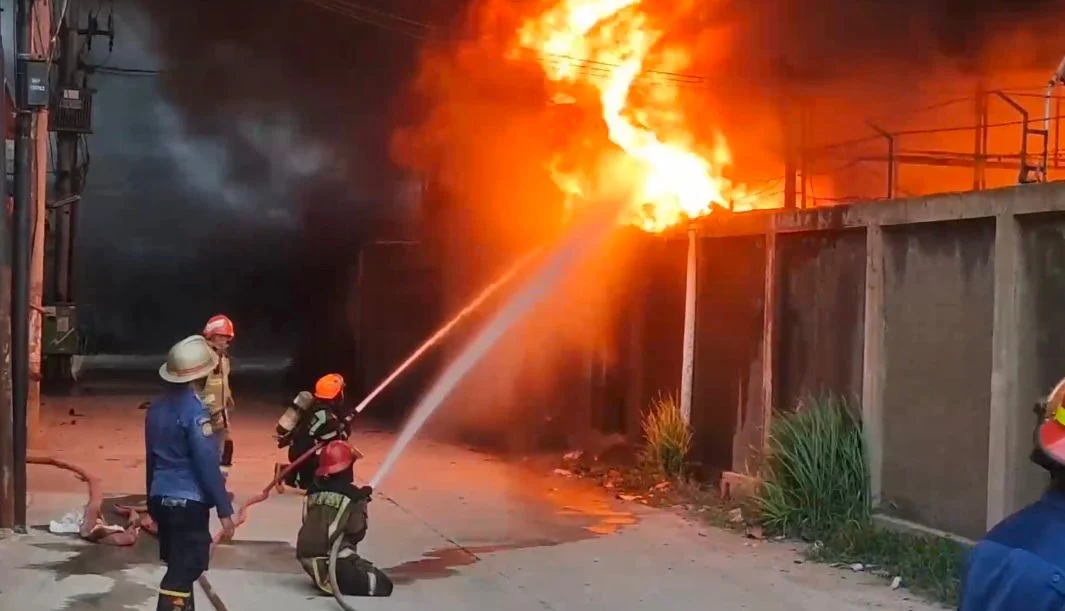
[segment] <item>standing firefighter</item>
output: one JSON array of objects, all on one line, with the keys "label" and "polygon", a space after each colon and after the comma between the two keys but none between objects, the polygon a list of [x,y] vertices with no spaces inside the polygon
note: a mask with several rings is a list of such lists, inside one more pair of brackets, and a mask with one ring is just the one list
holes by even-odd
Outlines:
[{"label": "standing firefighter", "polygon": [[1031,460],[1049,472],[1052,481],[1041,499],[1008,517],[990,530],[971,552],[963,579],[960,611],[1058,611],[1065,605],[1065,380],[1061,380],[1045,403],[1037,407],[1040,423],[1036,430]]},{"label": "standing firefighter", "polygon": [[218,364],[207,378],[202,397],[211,415],[211,426],[216,433],[221,446],[220,464],[227,479],[232,465],[234,447],[230,434],[230,409],[234,407],[234,403],[229,379],[231,366],[229,348],[235,336],[234,325],[228,317],[220,314],[210,318],[205,325],[203,334],[218,358]]},{"label": "standing firefighter", "polygon": [[210,421],[211,417],[200,397],[207,377],[218,366],[218,357],[202,336],[193,336],[173,345],[159,374],[168,384],[162,395],[149,404],[145,423],[146,469],[149,514],[156,524],[161,558],[168,566],[160,584],[157,611],[194,610],[193,584],[209,566],[211,541],[210,510],[215,508],[223,527],[223,535],[230,539],[234,534],[233,509],[219,464],[217,447]]},{"label": "standing firefighter", "polygon": [[[345,382],[340,374],[332,373],[321,377],[316,383],[313,396],[307,397],[311,393],[302,392],[293,400],[293,404],[278,421],[276,436],[279,447],[288,447],[288,457],[290,464],[319,443],[347,439],[349,435],[349,415],[343,406]],[[313,480],[319,457],[313,456],[289,475],[284,483],[306,491]],[[275,465],[275,474],[279,474],[287,465]]]},{"label": "standing firefighter", "polygon": [[326,594],[334,594],[329,579],[329,557],[334,544],[341,538],[340,550],[337,557],[336,578],[341,595],[390,597],[394,584],[387,575],[357,554],[357,546],[365,537],[367,529],[367,506],[373,490],[367,486],[355,488],[353,464],[362,455],[346,442],[337,440],[329,443],[322,451],[320,461],[315,473],[316,478],[309,488],[304,508],[303,520],[297,539],[297,558],[320,591]]}]

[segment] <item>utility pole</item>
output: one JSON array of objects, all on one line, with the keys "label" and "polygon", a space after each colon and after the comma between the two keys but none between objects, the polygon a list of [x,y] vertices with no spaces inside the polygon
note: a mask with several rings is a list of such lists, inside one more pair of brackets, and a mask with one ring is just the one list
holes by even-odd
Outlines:
[{"label": "utility pole", "polygon": [[14,492],[14,526],[17,531],[25,531],[26,525],[27,484],[26,459],[28,444],[28,423],[27,419],[29,370],[29,294],[32,227],[32,155],[35,150],[33,128],[33,108],[48,106],[48,84],[47,63],[31,55],[31,40],[32,0],[16,0],[15,7],[16,89],[16,126],[14,177],[13,247],[11,325],[12,347],[12,432],[14,456],[13,482]]},{"label": "utility pole", "polygon": [[48,240],[53,256],[49,277],[46,337],[48,372],[61,384],[72,383],[72,357],[78,350],[80,336],[76,316],[75,247],[80,197],[87,169],[79,153],[84,135],[92,132],[92,93],[87,84],[87,74],[83,54],[85,49],[91,49],[94,38],[102,36],[110,38],[109,47],[113,50],[114,38],[113,15],[108,17],[106,28],[100,28],[96,13],[89,12],[86,27],[80,27],[80,15],[73,10],[62,16],[58,29],[59,52],[57,64],[58,90],[54,98],[49,127],[56,135],[57,161],[54,195],[55,201],[51,206],[51,234]]},{"label": "utility pole", "polygon": [[[55,244],[54,297],[56,303],[63,304],[72,302],[72,266],[74,215],[77,203],[71,203],[59,207],[55,213]],[[79,192],[78,178],[78,145],[81,134],[71,131],[56,131],[57,171],[55,187],[55,199],[61,201],[66,200]],[[81,73],[79,65],[79,32],[76,24],[71,25],[71,19],[67,18],[60,27],[60,53],[58,61],[58,83],[61,91],[69,90],[80,90]]]},{"label": "utility pole", "polygon": [[11,388],[11,348],[10,325],[2,323],[11,320],[11,256],[13,252],[10,216],[6,141],[9,134],[11,111],[8,105],[8,79],[4,46],[0,35],[0,90],[0,120],[3,126],[4,146],[0,148],[0,166],[4,176],[0,183],[0,260],[0,528],[10,529],[15,527],[15,505],[14,484],[15,458],[13,434],[13,419]]}]

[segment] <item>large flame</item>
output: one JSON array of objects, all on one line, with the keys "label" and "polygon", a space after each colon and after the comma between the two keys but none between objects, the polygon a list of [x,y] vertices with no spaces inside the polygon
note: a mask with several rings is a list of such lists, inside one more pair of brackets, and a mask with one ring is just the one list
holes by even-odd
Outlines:
[{"label": "large flame", "polygon": [[[533,54],[540,63],[558,101],[575,101],[570,94],[574,85],[592,87],[596,93],[610,140],[626,154],[601,159],[594,169],[560,158],[550,167],[556,184],[572,198],[594,196],[607,182],[615,195],[621,190],[630,203],[622,220],[650,232],[660,232],[679,223],[709,214],[714,206],[752,208],[749,200],[736,207],[735,200],[743,197],[739,188],[721,174],[732,160],[725,138],[719,134],[709,150],[699,150],[677,108],[678,84],[674,77],[655,78],[663,71],[680,71],[690,60],[682,50],[657,53],[656,46],[664,33],[652,26],[648,14],[641,9],[641,0],[559,0],[555,6],[522,24],[514,55]],[[654,89],[647,95],[634,96],[634,89],[644,82]],[[653,51],[656,55],[653,72],[647,65]]]}]

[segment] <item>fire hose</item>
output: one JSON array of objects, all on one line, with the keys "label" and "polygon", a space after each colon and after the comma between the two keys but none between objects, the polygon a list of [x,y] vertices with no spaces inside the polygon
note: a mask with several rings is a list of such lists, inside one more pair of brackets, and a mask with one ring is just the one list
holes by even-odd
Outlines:
[{"label": "fire hose", "polygon": [[[80,467],[48,456],[29,456],[26,463],[56,467],[73,473],[86,483],[89,491],[89,500],[85,507],[82,523],[79,534],[84,540],[116,546],[130,546],[135,543],[138,535],[138,529],[145,525],[139,514],[140,507],[116,506],[116,510],[127,515],[129,521],[127,527],[120,531],[113,531],[103,524],[100,516],[103,499],[99,478],[93,476]],[[240,506],[233,526],[240,527],[247,519],[247,512],[250,507],[266,500],[273,489],[286,479],[288,475],[315,454],[325,444],[319,443],[296,459],[282,471],[259,493]],[[204,574],[197,581],[216,611],[229,611]],[[334,596],[341,607],[347,611],[355,611],[343,601],[337,587],[333,584]],[[212,555],[222,536],[221,532],[212,535],[211,553]],[[335,583],[335,569],[330,566],[330,580]],[[151,528],[144,528],[150,532]]]}]

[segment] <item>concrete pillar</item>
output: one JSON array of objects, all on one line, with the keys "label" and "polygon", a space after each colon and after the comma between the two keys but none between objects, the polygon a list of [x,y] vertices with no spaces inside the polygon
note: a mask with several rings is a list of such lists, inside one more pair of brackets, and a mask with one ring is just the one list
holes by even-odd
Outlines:
[{"label": "concrete pillar", "polygon": [[879,505],[882,492],[883,450],[883,405],[886,359],[884,342],[886,325],[884,310],[884,258],[885,252],[883,227],[873,224],[867,228],[866,245],[865,295],[862,403],[862,418],[868,464],[870,472],[870,490],[871,500],[874,508]]},{"label": "concrete pillar", "polygon": [[688,229],[688,242],[685,281],[685,294],[683,340],[682,369],[682,377],[680,387],[680,409],[683,420],[686,424],[691,425],[692,400],[694,383],[695,353],[695,337],[697,313],[696,287],[698,271],[698,242],[694,225]]},{"label": "concrete pillar", "polygon": [[1020,310],[1019,297],[1022,274],[1021,264],[1022,258],[1020,232],[1018,220],[1010,212],[997,215],[994,254],[994,311],[992,335],[992,364],[989,432],[987,510],[987,528],[996,524],[1011,511],[1014,497],[1014,477],[1018,467],[1016,458],[1021,452],[1019,444],[1030,443],[1030,429],[1027,435],[1021,433],[1018,418],[1021,414],[1031,417],[1019,401],[1017,384],[1019,356]]},{"label": "concrete pillar", "polygon": [[761,448],[766,448],[768,441],[773,411],[776,406],[775,378],[779,340],[778,317],[779,311],[780,273],[776,231],[769,231],[765,237],[765,256],[762,361],[762,380],[761,395],[762,415]]}]

